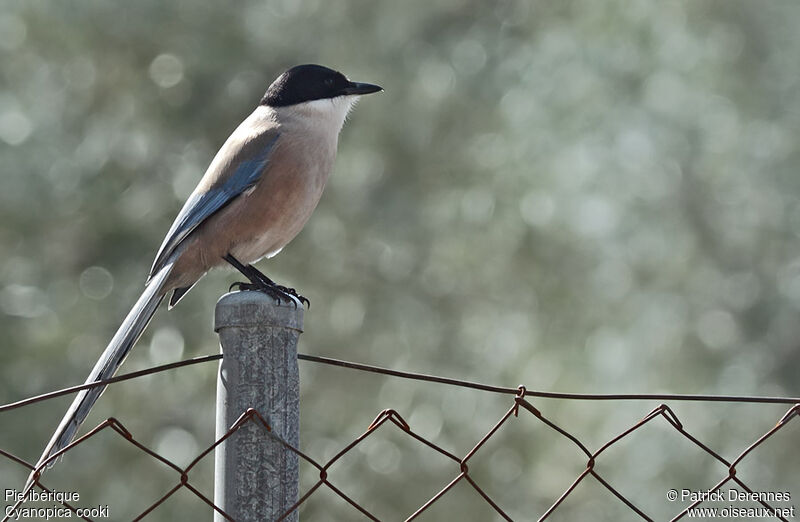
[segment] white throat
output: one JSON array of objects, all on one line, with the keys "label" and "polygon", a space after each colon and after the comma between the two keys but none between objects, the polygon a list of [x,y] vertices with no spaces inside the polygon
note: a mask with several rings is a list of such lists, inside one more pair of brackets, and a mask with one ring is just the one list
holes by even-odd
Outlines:
[{"label": "white throat", "polygon": [[342,127],[348,115],[358,100],[358,96],[340,96],[335,98],[315,100],[298,104],[290,107],[297,116],[313,120],[313,124],[322,130],[338,134]]}]

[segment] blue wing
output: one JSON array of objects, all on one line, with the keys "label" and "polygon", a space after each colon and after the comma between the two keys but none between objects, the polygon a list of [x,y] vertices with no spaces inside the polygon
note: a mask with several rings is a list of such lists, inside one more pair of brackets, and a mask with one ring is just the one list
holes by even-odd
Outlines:
[{"label": "blue wing", "polygon": [[206,192],[192,194],[176,218],[159,250],[150,272],[151,277],[161,269],[165,262],[186,237],[203,222],[240,194],[254,185],[260,178],[264,171],[279,134],[276,133],[261,149],[257,156],[242,161],[237,164],[233,173],[224,182],[212,187]]}]

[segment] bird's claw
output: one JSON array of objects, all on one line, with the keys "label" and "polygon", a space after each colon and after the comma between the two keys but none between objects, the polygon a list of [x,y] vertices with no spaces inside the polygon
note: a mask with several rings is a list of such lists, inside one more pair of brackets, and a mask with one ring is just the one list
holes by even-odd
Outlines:
[{"label": "bird's claw", "polygon": [[229,287],[229,292],[235,288],[239,291],[249,291],[258,289],[257,285],[247,282],[233,282]]},{"label": "bird's claw", "polygon": [[310,301],[304,296],[300,294],[293,288],[287,287],[280,285],[275,285],[275,288],[284,293],[292,296],[310,308]]}]

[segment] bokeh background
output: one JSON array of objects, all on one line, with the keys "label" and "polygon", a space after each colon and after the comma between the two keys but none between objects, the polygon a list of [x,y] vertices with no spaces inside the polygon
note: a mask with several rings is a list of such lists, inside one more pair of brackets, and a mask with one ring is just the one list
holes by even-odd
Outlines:
[{"label": "bokeh background", "polygon": [[[252,109],[271,80],[291,64],[325,63],[358,80],[382,84],[386,92],[361,101],[342,133],[335,173],[311,222],[293,244],[260,268],[310,297],[301,352],[528,389],[594,393],[635,392],[800,395],[800,148],[800,4],[793,1],[538,1],[406,0],[399,2],[302,0],[221,2],[187,0],[102,3],[5,1],[0,11],[0,403],[81,382],[140,291],[154,253],[178,210],[224,139]],[[510,406],[510,398],[302,363],[302,448],[313,457],[326,460],[363,431],[380,409],[396,408],[418,432],[463,456]],[[116,384],[103,396],[84,429],[114,415],[145,444],[183,464],[214,440],[215,363]],[[474,458],[473,476],[515,520],[536,519],[585,467],[585,459],[568,443],[527,414],[513,421]],[[332,481],[379,516],[402,520],[457,474],[454,466],[399,433],[388,430],[331,469]],[[599,472],[652,516],[665,519],[681,508],[665,500],[668,488],[708,488],[726,473],[660,421],[619,444],[598,462]],[[113,519],[129,519],[175,484],[177,477],[109,433],[70,454],[47,478],[55,489],[81,491],[82,504],[110,504]],[[237,277],[222,272],[209,274],[171,313],[162,309],[122,370],[126,372],[219,350],[211,319],[215,301]],[[778,421],[786,406],[670,403],[690,433],[731,459]],[[594,449],[657,406],[657,402],[595,403],[536,400],[534,404]],[[798,425],[781,432],[740,467],[737,475],[758,490],[790,490],[798,485]],[[62,398],[0,415],[0,447],[34,461],[71,399]],[[632,520],[624,505],[590,479],[553,515],[555,520]],[[492,520],[489,507],[464,484],[444,497],[423,520]],[[320,491],[302,509],[305,520],[356,520],[360,515],[334,496]],[[209,508],[184,491],[152,514],[152,521],[209,518]],[[18,466],[0,460],[0,488],[19,487],[25,476]],[[211,495],[213,458],[192,474],[192,483]],[[303,468],[303,485],[313,482],[314,470]]]}]

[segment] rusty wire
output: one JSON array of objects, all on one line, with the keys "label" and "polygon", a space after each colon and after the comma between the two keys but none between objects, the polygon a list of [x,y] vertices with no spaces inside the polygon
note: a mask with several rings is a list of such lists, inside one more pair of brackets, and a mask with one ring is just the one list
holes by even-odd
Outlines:
[{"label": "rusty wire", "polygon": [[[345,493],[329,480],[328,468],[384,426],[393,427],[419,443],[430,448],[453,462],[455,474],[451,481],[404,519],[413,521],[438,501],[459,482],[464,481],[503,519],[512,520],[507,513],[469,473],[469,461],[478,453],[482,446],[523,410],[572,443],[587,459],[585,468],[538,519],[544,520],[550,517],[587,477],[593,478],[641,519],[649,521],[653,519],[600,475],[596,468],[597,459],[609,448],[649,423],[661,418],[679,434],[725,467],[726,473],[709,491],[717,491],[731,481],[749,493],[754,492],[737,474],[737,467],[751,452],[800,415],[800,399],[788,397],[771,397],[645,394],[604,395],[590,394],[571,394],[529,391],[523,386],[509,388],[384,368],[315,356],[300,354],[299,359],[406,378],[458,386],[496,393],[513,394],[513,402],[488,432],[483,435],[465,455],[458,456],[414,431],[397,411],[390,409],[381,411],[364,432],[326,462],[321,463],[282,439],[272,431],[270,425],[258,411],[249,409],[220,437],[185,467],[181,467],[140,442],[116,418],[109,418],[37,467],[0,447],[0,456],[30,471],[34,480],[31,486],[52,493],[41,480],[41,472],[47,464],[79,445],[87,443],[101,432],[111,430],[143,453],[167,466],[176,474],[176,484],[157,500],[145,508],[134,520],[140,520],[151,513],[181,489],[186,489],[227,520],[234,520],[211,500],[191,484],[189,474],[198,463],[245,425],[252,423],[262,428],[266,438],[276,441],[318,470],[320,478],[277,520],[283,520],[297,510],[320,488],[326,487],[367,518],[378,521],[378,517]],[[643,399],[775,403],[794,404],[774,426],[749,445],[732,461],[727,460],[688,432],[670,407],[664,403],[658,406],[633,425],[592,451],[575,436],[546,416],[527,399],[533,397],[587,400],[639,400]],[[97,386],[130,379],[187,365],[218,360],[222,355],[210,355],[130,373],[101,382],[71,387],[1,406],[1,412]],[[701,499],[684,508],[670,520],[680,520],[702,503]],[[78,509],[66,501],[60,503],[74,515],[78,515]],[[763,500],[760,505],[776,513],[775,508]],[[787,521],[785,517],[775,514],[777,519]],[[14,506],[14,510],[23,503],[21,499]],[[11,517],[8,510],[3,522]]]}]

